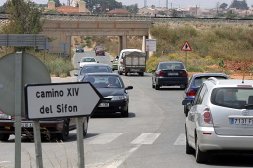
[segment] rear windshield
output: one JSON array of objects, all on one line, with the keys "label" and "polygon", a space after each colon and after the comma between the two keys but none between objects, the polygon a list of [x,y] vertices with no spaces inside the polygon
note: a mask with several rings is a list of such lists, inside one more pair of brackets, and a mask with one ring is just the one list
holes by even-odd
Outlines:
[{"label": "rear windshield", "polygon": [[196,88],[201,86],[202,83],[206,80],[211,77],[214,77],[218,79],[227,79],[227,77],[223,76],[199,76],[201,77],[196,77],[193,81],[192,85],[194,86],[192,87],[196,87]]},{"label": "rear windshield", "polygon": [[217,88],[213,90],[211,97],[211,102],[216,105],[226,107],[238,109],[245,109],[247,105],[253,105],[253,88],[234,88],[228,87],[230,88]]},{"label": "rear windshield", "polygon": [[110,72],[108,73],[112,72],[111,68],[106,66],[86,66],[82,68],[80,72],[80,75],[82,75],[86,73],[91,73],[106,72],[104,73]]},{"label": "rear windshield", "polygon": [[178,70],[185,69],[183,64],[181,63],[160,63],[159,68],[160,69],[166,69],[164,70],[169,69],[173,69]]}]

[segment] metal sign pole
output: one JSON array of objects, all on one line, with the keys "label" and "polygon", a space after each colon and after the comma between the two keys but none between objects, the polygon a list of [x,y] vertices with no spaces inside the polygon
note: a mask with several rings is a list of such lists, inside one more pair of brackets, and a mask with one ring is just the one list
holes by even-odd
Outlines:
[{"label": "metal sign pole", "polygon": [[185,66],[187,70],[187,60],[188,62],[187,57],[187,51],[185,51],[186,55],[185,62]]},{"label": "metal sign pole", "polygon": [[77,131],[77,142],[78,158],[78,168],[85,168],[84,157],[84,152],[83,137],[83,117],[78,117],[77,119],[76,117]]},{"label": "metal sign pole", "polygon": [[22,61],[22,57],[23,53],[21,52],[17,52],[15,56],[15,168],[21,168],[21,118],[22,100]]},{"label": "metal sign pole", "polygon": [[42,150],[41,143],[41,139],[40,124],[38,120],[34,121],[33,129],[34,133],[35,148],[36,156],[36,162],[37,168],[43,168]]}]

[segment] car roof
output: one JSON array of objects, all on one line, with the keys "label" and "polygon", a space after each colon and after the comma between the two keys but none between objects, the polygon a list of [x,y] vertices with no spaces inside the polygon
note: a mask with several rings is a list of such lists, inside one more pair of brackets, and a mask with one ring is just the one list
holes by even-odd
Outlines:
[{"label": "car roof", "polygon": [[105,76],[119,76],[119,74],[113,73],[108,73],[110,72],[106,73],[108,72],[103,73],[100,72],[96,73],[87,73],[88,76],[92,75],[93,76],[102,76],[100,75]]},{"label": "car roof", "polygon": [[85,65],[85,67],[92,66],[92,67],[97,66],[105,66],[110,67],[108,64],[98,63],[94,64],[89,64]]},{"label": "car roof", "polygon": [[139,49],[124,49],[122,50],[121,51],[121,52],[134,51],[138,51],[143,52]]},{"label": "car roof", "polygon": [[179,61],[161,61],[163,62],[158,62],[161,63],[183,63]]},{"label": "car roof", "polygon": [[197,77],[208,76],[212,77],[213,76],[221,76],[229,78],[227,77],[229,76],[223,73],[196,73],[192,75],[193,78]]}]

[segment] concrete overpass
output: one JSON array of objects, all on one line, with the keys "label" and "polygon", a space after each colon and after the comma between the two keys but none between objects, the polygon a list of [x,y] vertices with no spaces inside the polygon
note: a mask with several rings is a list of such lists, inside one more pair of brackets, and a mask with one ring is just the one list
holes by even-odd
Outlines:
[{"label": "concrete overpass", "polygon": [[43,33],[51,39],[52,39],[49,51],[53,52],[57,52],[59,53],[64,51],[70,53],[71,39],[72,36],[118,36],[120,44],[119,47],[119,51],[122,49],[127,48],[127,36],[143,36],[143,41],[142,50],[145,51],[145,39],[149,38],[149,29],[152,23],[151,19],[146,17],[117,17],[99,16],[77,15],[43,15],[44,22],[42,35]]}]

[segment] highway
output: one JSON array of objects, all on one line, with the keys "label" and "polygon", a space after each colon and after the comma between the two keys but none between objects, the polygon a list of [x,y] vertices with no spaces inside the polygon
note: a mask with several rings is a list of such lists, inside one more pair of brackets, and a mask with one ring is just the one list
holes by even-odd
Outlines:
[{"label": "highway", "polygon": [[[85,157],[85,168],[180,168],[208,168],[213,167],[217,168],[238,167],[253,167],[253,155],[234,155],[236,154],[220,155],[215,154],[211,156],[208,164],[196,164],[194,156],[185,154],[185,146],[184,123],[185,117],[183,112],[183,108],[181,104],[183,91],[176,87],[163,88],[160,90],[154,90],[151,86],[151,74],[145,74],[145,77],[135,76],[122,76],[126,86],[132,85],[135,89],[129,90],[130,100],[129,110],[130,114],[128,118],[123,118],[119,115],[115,114],[107,115],[100,115],[90,119],[87,137],[83,138]],[[45,168],[54,168],[59,167],[64,168],[77,167],[77,154],[76,131],[71,131],[69,138],[66,142],[42,142],[43,163]],[[10,168],[14,167],[15,146],[14,139],[12,135],[8,142],[0,142],[0,168]],[[34,143],[26,139],[22,139],[22,167],[36,167]],[[69,78],[53,78],[53,82],[67,82],[76,81],[74,76]]]}]

